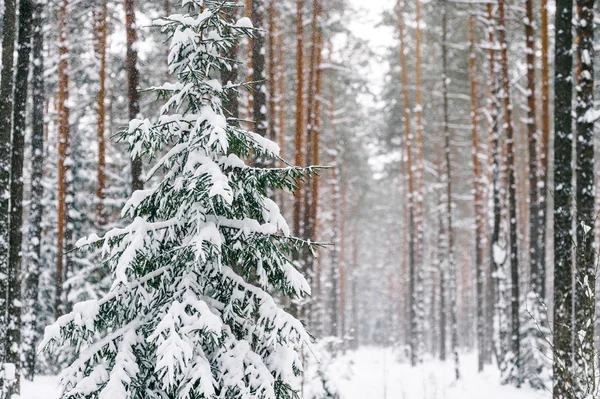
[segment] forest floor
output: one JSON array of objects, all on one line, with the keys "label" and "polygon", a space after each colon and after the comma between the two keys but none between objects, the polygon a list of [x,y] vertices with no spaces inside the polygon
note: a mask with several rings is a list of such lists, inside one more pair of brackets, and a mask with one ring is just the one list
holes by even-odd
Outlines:
[{"label": "forest floor", "polygon": [[477,361],[475,354],[462,354],[461,359],[461,381],[455,381],[453,363],[449,361],[444,363],[437,360],[426,361],[423,365],[413,368],[405,362],[399,362],[397,353],[389,349],[366,347],[337,359],[333,365],[331,374],[337,375],[335,383],[341,389],[341,399],[505,399],[546,399],[551,397],[550,392],[501,385],[498,369],[495,365],[487,366],[483,373],[477,373]]},{"label": "forest floor", "polygon": [[[411,368],[407,363],[398,361],[397,353],[389,349],[366,347],[339,357],[331,364],[330,373],[335,376],[333,383],[341,389],[341,399],[512,399],[546,399],[551,397],[549,392],[534,391],[528,388],[517,389],[511,386],[504,386],[499,383],[499,374],[495,366],[488,366],[482,374],[477,373],[476,358],[474,354],[463,354],[461,358],[461,381],[455,382],[452,362],[443,363],[436,360],[431,360],[416,368]],[[22,399],[59,399],[58,377],[37,377],[34,383],[24,381],[23,386]]]}]

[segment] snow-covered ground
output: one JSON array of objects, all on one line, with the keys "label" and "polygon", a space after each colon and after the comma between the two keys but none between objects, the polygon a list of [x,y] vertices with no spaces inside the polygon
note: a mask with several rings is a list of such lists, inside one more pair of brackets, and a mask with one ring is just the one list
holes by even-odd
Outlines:
[{"label": "snow-covered ground", "polygon": [[[355,352],[350,352],[336,359],[332,366],[337,384],[341,390],[341,399],[515,399],[546,399],[551,397],[550,393],[535,391],[525,388],[518,389],[514,387],[500,385],[497,367],[490,366],[481,374],[476,373],[476,357],[470,353],[461,358],[462,379],[455,383],[452,362],[443,363],[432,360],[417,368],[411,368],[407,363],[399,363],[396,356],[392,351],[379,348],[362,348]],[[24,382],[22,399],[58,399],[57,377],[37,377],[34,383]]]},{"label": "snow-covered ground", "polygon": [[527,388],[518,389],[511,386],[502,386],[499,382],[499,374],[496,366],[490,366],[481,374],[477,373],[476,357],[470,353],[461,357],[461,381],[455,382],[452,362],[443,363],[433,359],[414,369],[405,363],[399,363],[396,356],[392,351],[379,348],[362,348],[354,353],[350,353],[336,361],[337,384],[341,389],[342,399],[507,399],[546,399],[552,397],[549,392],[534,391]]}]

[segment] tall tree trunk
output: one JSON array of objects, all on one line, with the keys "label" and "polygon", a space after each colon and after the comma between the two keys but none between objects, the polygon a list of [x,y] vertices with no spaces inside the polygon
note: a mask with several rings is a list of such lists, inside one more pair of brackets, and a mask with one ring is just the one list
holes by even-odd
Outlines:
[{"label": "tall tree trunk", "polygon": [[[285,58],[283,40],[283,30],[280,22],[278,29],[277,47],[278,61],[277,69],[278,79],[278,100],[277,98],[278,106],[277,105],[278,112],[278,138],[281,158],[284,158],[285,152],[285,109],[284,105],[285,101]],[[283,161],[281,161],[279,166],[283,168],[284,164]],[[282,194],[281,206],[283,207],[284,203]]]},{"label": "tall tree trunk", "polygon": [[409,302],[409,316],[408,335],[411,353],[411,363],[414,367],[417,362],[415,357],[418,344],[416,335],[417,329],[416,324],[417,318],[415,299],[415,219],[415,196],[412,145],[413,137],[411,131],[410,109],[408,87],[408,71],[406,59],[406,53],[404,31],[404,18],[403,14],[404,6],[404,0],[398,0],[397,9],[398,14],[397,18],[400,47],[400,56],[402,91],[403,117],[407,168],[408,192],[408,242],[409,290],[408,294]]},{"label": "tall tree trunk", "polygon": [[58,240],[57,245],[57,265],[55,283],[55,314],[56,318],[60,317],[64,312],[63,293],[64,271],[65,231],[68,211],[66,202],[67,192],[67,177],[70,167],[68,162],[65,162],[69,152],[70,139],[69,136],[69,116],[70,112],[68,103],[69,97],[69,80],[68,63],[69,51],[67,45],[67,22],[68,0],[62,0],[60,4],[59,15],[59,51],[58,74],[58,179],[58,210],[57,233]]},{"label": "tall tree trunk", "polygon": [[477,341],[478,353],[478,372],[483,371],[485,357],[486,353],[485,332],[484,307],[485,303],[483,289],[484,291],[484,277],[483,244],[485,239],[484,235],[483,184],[484,184],[482,170],[479,158],[479,116],[478,112],[477,73],[475,43],[475,15],[471,12],[468,23],[470,48],[469,59],[470,98],[471,110],[471,130],[473,174],[474,209],[475,219],[475,253],[476,287],[476,320]]},{"label": "tall tree trunk", "polygon": [[30,61],[33,5],[32,0],[19,0],[19,25],[17,47],[17,57],[13,114],[13,131],[11,161],[10,186],[11,199],[9,245],[9,280],[7,313],[8,317],[8,327],[6,347],[7,351],[6,362],[14,364],[16,372],[14,384],[11,389],[12,394],[20,395],[20,386],[21,364],[20,358],[21,350],[21,283],[23,208],[23,172],[26,119],[26,107],[28,95],[28,82]]},{"label": "tall tree trunk", "polygon": [[32,50],[34,60],[32,78],[32,94],[33,106],[32,110],[31,155],[31,202],[28,229],[27,268],[25,278],[25,287],[24,291],[25,303],[22,329],[23,365],[23,375],[27,380],[32,381],[35,373],[38,340],[37,327],[37,319],[40,308],[38,297],[41,256],[43,202],[44,188],[42,183],[44,159],[44,132],[45,128],[44,117],[45,94],[44,90],[43,27],[43,14],[44,5],[42,1],[38,0],[35,5],[32,24],[33,30]]},{"label": "tall tree trunk", "polygon": [[424,230],[424,167],[423,144],[423,126],[422,115],[423,111],[422,90],[421,45],[421,0],[416,0],[415,4],[416,12],[415,47],[415,82],[416,86],[415,101],[415,113],[416,127],[415,148],[416,152],[415,161],[415,193],[414,197],[415,207],[414,221],[415,231],[415,288],[414,292],[415,296],[413,303],[415,315],[413,330],[414,339],[416,340],[416,351],[412,355],[411,363],[417,363],[422,361],[423,327],[424,310],[423,305],[423,271],[424,255],[423,250]]},{"label": "tall tree trunk", "polygon": [[[5,337],[7,328],[6,311],[6,300],[8,293],[8,264],[9,242],[9,209],[10,187],[10,167],[13,99],[13,73],[16,19],[16,0],[4,0],[2,51],[2,68],[0,72],[0,337]],[[0,365],[4,363],[5,351],[5,340],[0,338]]]},{"label": "tall tree trunk", "polygon": [[[125,14],[126,42],[126,64],[128,92],[128,116],[129,120],[137,118],[140,111],[138,87],[139,87],[139,73],[137,65],[138,55],[136,47],[137,45],[137,39],[135,11],[135,0],[124,0]],[[131,183],[132,191],[142,190],[144,186],[142,178],[142,161],[140,157],[136,156],[131,161]]]},{"label": "tall tree trunk", "polygon": [[550,106],[549,84],[550,80],[549,75],[549,50],[548,19],[548,5],[547,0],[541,0],[541,25],[540,29],[541,39],[541,59],[542,63],[541,78],[541,144],[539,172],[539,178],[538,209],[539,213],[538,224],[540,232],[538,254],[539,252],[538,265],[540,276],[540,292],[542,300],[546,301],[546,242],[547,218],[547,206],[548,166],[550,139]]},{"label": "tall tree trunk", "polygon": [[253,111],[254,131],[261,136],[266,136],[268,127],[267,116],[267,88],[265,84],[265,39],[262,27],[264,24],[264,12],[265,14],[264,0],[252,0],[251,9],[251,18],[255,26],[262,28],[257,31],[252,39],[252,66],[254,87],[253,88]]},{"label": "tall tree trunk", "polygon": [[520,331],[519,308],[519,277],[516,202],[515,162],[514,139],[512,117],[512,108],[510,96],[510,80],[508,66],[508,55],[506,39],[505,8],[504,0],[498,0],[498,14],[499,18],[498,29],[499,44],[501,49],[502,91],[502,97],[504,105],[506,147],[507,153],[508,191],[508,212],[510,248],[509,255],[511,274],[511,334],[510,341],[511,361],[516,373],[516,383],[520,386]]},{"label": "tall tree trunk", "polygon": [[277,120],[277,91],[278,87],[277,76],[277,35],[277,17],[275,1],[274,0],[270,0],[268,10],[268,95],[268,132],[267,137],[272,140],[277,140],[277,133],[278,126],[276,122]]},{"label": "tall tree trunk", "polygon": [[595,394],[596,374],[594,365],[597,361],[594,345],[595,289],[596,278],[594,245],[595,205],[594,156],[594,121],[590,115],[594,108],[594,73],[593,62],[594,0],[577,0],[577,7],[579,14],[576,29],[579,44],[577,48],[577,59],[579,67],[577,75],[576,98],[576,209],[577,248],[576,253],[575,303],[575,343],[576,375],[580,381],[575,385],[579,391],[576,395],[582,397]]},{"label": "tall tree trunk", "polygon": [[[304,45],[303,0],[296,0],[297,11],[296,40],[297,38],[296,67],[296,78],[297,82],[296,93],[296,105],[295,138],[294,142],[295,150],[295,164],[302,167],[304,163],[304,133],[305,129],[304,92]],[[298,237],[302,235],[301,223],[302,207],[302,188],[299,182],[299,187],[294,191],[293,223],[294,235]]]},{"label": "tall tree trunk", "polygon": [[554,167],[554,285],[553,356],[553,395],[554,399],[574,398],[572,376],[571,372],[573,352],[572,345],[572,300],[573,296],[572,277],[572,256],[573,238],[571,234],[573,220],[572,216],[571,201],[573,192],[572,183],[573,174],[572,165],[573,140],[572,135],[572,93],[573,87],[572,78],[573,58],[571,50],[573,41],[572,32],[573,0],[557,0],[555,22],[555,102]]},{"label": "tall tree trunk", "polygon": [[[447,73],[447,18],[448,8],[446,0],[442,7],[442,77],[443,108],[444,122],[444,156],[445,166],[443,174],[443,178],[446,188],[446,217],[447,251],[448,265],[450,276],[450,293],[451,333],[451,349],[455,365],[455,378],[460,379],[458,346],[457,309],[455,249],[453,225],[452,194],[451,140],[449,125],[448,85],[449,81]],[[421,107],[419,98],[417,101],[417,107]],[[417,85],[420,86],[420,79],[417,79]],[[417,135],[422,136],[422,132]]]},{"label": "tall tree trunk", "polygon": [[498,364],[504,358],[506,350],[504,336],[499,336],[504,327],[505,309],[502,301],[505,296],[504,273],[498,272],[504,269],[504,256],[500,256],[504,251],[501,240],[502,203],[500,149],[499,114],[500,109],[499,94],[499,86],[497,76],[496,44],[494,32],[496,28],[492,4],[488,3],[487,7],[488,33],[488,71],[489,75],[488,104],[489,113],[488,132],[490,150],[492,191],[491,202],[491,213],[492,227],[490,235],[490,271],[493,281],[489,286],[488,305],[491,312],[490,316],[492,331],[489,335],[493,344],[492,349],[495,353]]},{"label": "tall tree trunk", "polygon": [[554,175],[554,246],[555,258],[554,297],[554,354],[553,373],[554,377],[553,398],[573,398],[572,359],[573,355],[571,317],[572,319],[572,300],[573,296],[572,275],[573,270],[572,259],[573,238],[571,232],[573,222],[571,204],[573,192],[572,183],[573,174],[572,165],[572,151],[573,147],[572,130],[572,78],[573,58],[571,50],[573,41],[572,32],[573,0],[557,0],[557,9],[555,21],[555,40],[556,44],[555,59],[555,110]]},{"label": "tall tree trunk", "polygon": [[535,76],[535,38],[533,4],[533,0],[525,0],[525,8],[526,12],[525,23],[526,56],[527,70],[527,88],[526,95],[527,101],[526,112],[526,121],[528,142],[529,188],[529,239],[530,273],[531,290],[538,296],[539,300],[543,300],[543,288],[545,284],[545,273],[540,267],[540,259],[545,255],[540,251],[541,245],[540,240],[543,234],[544,226],[540,224],[538,190],[538,159],[539,137],[536,121],[536,100],[535,95],[536,91]]},{"label": "tall tree trunk", "polygon": [[106,146],[105,139],[105,123],[106,119],[105,104],[106,60],[107,26],[107,5],[105,0],[103,0],[100,5],[95,11],[96,55],[100,61],[99,70],[99,89],[96,100],[97,126],[98,156],[97,162],[96,211],[96,218],[98,225],[105,225],[106,219],[103,210],[103,205],[105,197],[106,174],[105,171],[106,166],[105,157]]}]

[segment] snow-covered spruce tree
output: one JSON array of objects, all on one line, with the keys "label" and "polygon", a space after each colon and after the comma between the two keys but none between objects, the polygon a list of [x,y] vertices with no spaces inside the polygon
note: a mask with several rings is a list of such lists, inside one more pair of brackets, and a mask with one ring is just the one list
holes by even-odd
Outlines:
[{"label": "snow-covered spruce tree", "polygon": [[232,67],[232,61],[224,56],[239,37],[252,34],[251,22],[246,18],[236,22],[231,20],[236,5],[234,1],[182,0],[189,13],[173,15],[155,22],[170,38],[169,70],[179,81],[151,89],[166,101],[157,120],[133,119],[121,136],[130,142],[131,156],[160,157],[146,177],[153,186],[134,193],[122,211],[123,217],[130,216],[133,221],[124,228],[111,230],[102,239],[94,236],[79,241],[79,246],[100,245],[115,279],[110,290],[102,299],[76,303],[71,312],[46,329],[42,347],[50,349],[58,344],[70,345],[77,349],[77,358],[62,374],[63,398],[294,398],[301,368],[300,348],[311,339],[301,323],[277,305],[269,292],[293,297],[307,294],[310,286],[290,261],[292,252],[308,244],[292,236],[277,206],[266,194],[271,189],[293,190],[297,181],[313,173],[311,168],[274,168],[252,167],[244,163],[251,153],[264,159],[277,158],[278,147],[266,138],[230,125],[223,114],[223,100],[239,86],[219,84],[219,72]]}]

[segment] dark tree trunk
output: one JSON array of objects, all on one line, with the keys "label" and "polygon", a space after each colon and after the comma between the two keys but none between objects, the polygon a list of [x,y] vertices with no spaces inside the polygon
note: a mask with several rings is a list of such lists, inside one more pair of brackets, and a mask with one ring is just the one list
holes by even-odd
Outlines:
[{"label": "dark tree trunk", "polygon": [[519,365],[520,351],[519,284],[518,245],[516,203],[515,159],[513,125],[512,120],[512,107],[510,97],[510,80],[508,66],[508,52],[506,40],[505,7],[505,0],[498,0],[499,22],[498,28],[499,42],[501,50],[502,92],[504,107],[508,178],[508,211],[510,248],[509,253],[511,280],[511,332],[510,341],[511,361],[515,367],[517,387],[520,383],[520,369]]},{"label": "dark tree trunk", "polygon": [[594,236],[595,214],[594,210],[595,200],[594,190],[595,186],[594,175],[594,122],[590,115],[594,107],[594,75],[593,62],[594,0],[578,0],[579,22],[576,26],[578,47],[577,52],[578,70],[576,92],[576,203],[576,226],[577,236],[575,290],[575,348],[576,369],[575,374],[580,381],[576,385],[579,391],[575,394],[582,397],[595,394],[596,377],[594,364],[597,360],[594,345],[595,293],[596,269],[595,271]]},{"label": "dark tree trunk", "polygon": [[540,259],[544,254],[540,250],[540,240],[543,234],[544,225],[540,225],[538,177],[538,157],[539,137],[536,122],[536,113],[535,54],[535,37],[533,7],[533,0],[525,0],[526,17],[525,22],[526,55],[527,71],[527,92],[526,121],[528,141],[529,187],[529,240],[530,274],[531,289],[537,296],[540,301],[544,300],[542,287],[545,287],[545,274],[540,268]]},{"label": "dark tree trunk", "polygon": [[[137,64],[138,56],[136,48],[137,38],[135,14],[135,0],[124,0],[125,11],[126,43],[126,63],[128,91],[128,116],[130,120],[137,118],[140,111],[138,87],[139,87],[139,73]],[[140,157],[136,156],[131,162],[131,166],[132,182],[131,180],[132,191],[140,190],[144,188],[144,183],[142,179],[142,161]]]},{"label": "dark tree trunk", "polygon": [[38,337],[37,332],[37,319],[40,307],[38,300],[42,230],[43,198],[44,191],[42,182],[44,159],[44,113],[45,95],[44,91],[43,28],[43,5],[39,0],[35,6],[33,21],[33,64],[32,97],[33,101],[32,118],[32,132],[31,185],[31,202],[29,222],[27,258],[28,262],[25,280],[24,294],[25,298],[25,310],[23,321],[22,343],[23,347],[23,374],[26,379],[32,381],[35,373]]},{"label": "dark tree trunk", "polygon": [[6,347],[7,353],[6,362],[14,364],[16,369],[15,380],[10,392],[18,396],[20,390],[21,318],[21,275],[22,255],[21,251],[22,241],[23,211],[23,174],[24,148],[26,121],[26,110],[31,47],[32,19],[33,5],[31,0],[20,0],[19,7],[19,26],[17,48],[17,58],[15,82],[15,92],[13,114],[13,133],[11,158],[10,189],[11,200],[9,250],[9,280],[7,313],[8,317],[8,327]]},{"label": "dark tree trunk", "polygon": [[571,50],[573,38],[572,36],[573,0],[557,0],[555,22],[555,112],[554,121],[555,125],[554,148],[554,251],[555,255],[554,266],[554,304],[553,339],[554,353],[553,376],[553,395],[554,399],[573,398],[573,388],[571,371],[573,354],[571,342],[572,292],[572,252],[573,240],[571,233],[573,219],[571,207],[573,170],[572,169],[572,151],[573,147],[572,130],[572,76],[573,58]]},{"label": "dark tree trunk", "polygon": [[9,228],[10,169],[13,96],[13,72],[16,18],[16,0],[4,0],[2,51],[2,68],[0,72],[0,338],[0,364],[4,364],[5,348],[5,339],[7,326],[5,309],[8,290],[8,278]]}]

